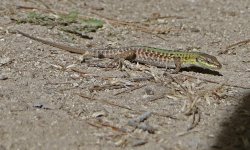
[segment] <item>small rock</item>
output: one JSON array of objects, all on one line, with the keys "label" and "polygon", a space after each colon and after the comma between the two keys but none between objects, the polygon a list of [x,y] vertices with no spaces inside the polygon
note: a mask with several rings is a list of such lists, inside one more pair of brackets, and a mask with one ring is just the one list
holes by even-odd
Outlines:
[{"label": "small rock", "polygon": [[154,95],[154,90],[151,88],[147,87],[146,89],[145,87],[145,91],[147,95]]},{"label": "small rock", "polygon": [[5,64],[6,64],[11,61],[11,59],[7,57],[2,57],[4,58],[0,58],[0,66],[4,65]]},{"label": "small rock", "polygon": [[93,112],[92,117],[96,118],[100,117],[107,116],[107,112],[105,111],[99,111],[94,113]]},{"label": "small rock", "polygon": [[0,80],[7,80],[9,78],[7,76],[0,74]]},{"label": "small rock", "polygon": [[43,109],[49,109],[47,110],[54,109],[52,107],[47,104],[46,104],[42,102],[35,102],[33,105],[34,108]]}]

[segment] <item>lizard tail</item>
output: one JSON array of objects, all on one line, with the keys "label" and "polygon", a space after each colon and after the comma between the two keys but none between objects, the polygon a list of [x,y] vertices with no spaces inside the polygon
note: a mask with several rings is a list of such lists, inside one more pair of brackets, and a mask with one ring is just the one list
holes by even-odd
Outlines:
[{"label": "lizard tail", "polygon": [[62,44],[52,42],[47,40],[32,36],[21,31],[17,30],[16,29],[16,33],[18,33],[33,40],[40,42],[44,44],[49,45],[53,47],[57,48],[73,53],[82,54],[87,55],[85,54],[89,54],[89,51],[87,50],[74,47],[67,46]]}]

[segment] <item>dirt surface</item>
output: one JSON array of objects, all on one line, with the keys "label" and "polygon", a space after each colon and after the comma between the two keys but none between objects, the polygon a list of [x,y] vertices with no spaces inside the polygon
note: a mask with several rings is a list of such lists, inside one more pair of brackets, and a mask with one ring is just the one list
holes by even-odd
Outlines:
[{"label": "dirt surface", "polygon": [[[228,149],[250,149],[250,89],[250,60],[250,41],[240,42],[250,39],[250,0],[145,0],[126,0],[122,1],[106,0],[88,0],[84,1],[76,0],[0,0],[0,26],[1,30],[0,43],[0,150],[14,149],[125,149],[207,150]],[[78,46],[94,48],[140,45],[170,49],[200,51],[216,56],[223,66],[221,70],[215,71],[193,68],[184,69],[180,74],[172,74],[163,76],[164,69],[127,62],[133,69],[126,68],[122,71],[118,69],[109,69],[98,67],[91,67],[89,63],[106,64],[112,61],[107,59],[89,59],[83,62],[81,56],[60,50],[23,37],[21,35],[9,33],[12,29],[18,29],[30,34],[57,42],[67,43]],[[88,34],[94,38],[90,40],[59,31],[57,27],[52,27],[28,24],[18,24],[12,19],[26,16],[30,11],[48,13],[44,9],[49,9],[55,12],[64,12],[77,11],[83,16],[88,16],[106,21],[103,27],[94,32]],[[121,21],[137,22],[138,27],[147,22],[147,31],[135,28],[134,26],[114,24],[104,18],[104,16],[110,18]],[[163,34],[148,32],[149,29],[159,29],[167,32]],[[19,9],[15,6],[27,6],[41,9]],[[136,118],[151,114],[140,121]],[[204,79],[217,82],[213,83],[202,80]],[[231,45],[233,46],[226,51],[226,47]],[[102,14],[103,16],[98,16],[94,13]],[[200,79],[190,78],[195,77]]]}]

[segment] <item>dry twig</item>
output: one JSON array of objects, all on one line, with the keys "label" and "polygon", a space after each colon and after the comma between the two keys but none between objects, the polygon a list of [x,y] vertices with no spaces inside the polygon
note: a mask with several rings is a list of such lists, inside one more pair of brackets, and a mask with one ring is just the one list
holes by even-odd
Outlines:
[{"label": "dry twig", "polygon": [[250,43],[250,39],[246,39],[248,40],[245,40],[232,44],[228,46],[227,46],[225,50],[220,52],[220,54],[224,54],[228,53],[229,50],[237,46],[241,46],[246,44],[249,43]]},{"label": "dry twig", "polygon": [[123,91],[119,92],[113,95],[115,95],[116,96],[126,92],[130,92],[141,88],[147,85],[145,83],[144,85],[140,85],[133,87],[129,89],[127,89]]},{"label": "dry twig", "polygon": [[185,74],[179,74],[181,75],[195,79],[196,79],[208,82],[217,84],[221,84],[225,86],[232,87],[240,88],[245,89],[250,89],[250,87],[243,86],[230,84],[223,83],[217,82],[219,81],[214,81],[202,78],[189,75]]},{"label": "dry twig", "polygon": [[[98,102],[102,102],[100,103],[106,104],[117,107],[122,108],[128,110],[129,110],[138,114],[142,113],[140,112],[145,112],[145,110],[138,110],[130,108],[129,107],[114,103],[104,99],[99,99],[92,97],[90,97],[80,93],[75,93],[76,95],[80,95],[79,96],[89,100],[96,100]],[[156,112],[151,112],[153,116],[154,115],[167,118],[176,119],[177,119],[176,117],[168,114],[163,114]]]},{"label": "dry twig", "polygon": [[[167,41],[166,39],[154,33],[163,33],[163,31],[159,29],[151,29],[148,27],[144,25],[140,25],[137,23],[133,22],[129,22],[125,21],[117,20],[110,18],[106,17],[102,15],[92,11],[91,13],[96,15],[102,18],[107,20],[111,25],[126,26],[132,27],[133,29],[146,33],[153,35],[163,40]],[[164,33],[167,33],[171,31],[169,28],[166,32],[165,30]]]}]

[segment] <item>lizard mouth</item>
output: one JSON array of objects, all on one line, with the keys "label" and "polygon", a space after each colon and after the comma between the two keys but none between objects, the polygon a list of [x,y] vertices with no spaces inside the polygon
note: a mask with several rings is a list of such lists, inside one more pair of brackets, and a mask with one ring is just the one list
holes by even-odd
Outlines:
[{"label": "lizard mouth", "polygon": [[220,64],[215,64],[207,66],[202,66],[208,69],[211,69],[218,70],[222,68],[222,65]]},{"label": "lizard mouth", "polygon": [[214,65],[214,69],[221,69],[222,67],[222,66],[219,62],[215,64]]}]

